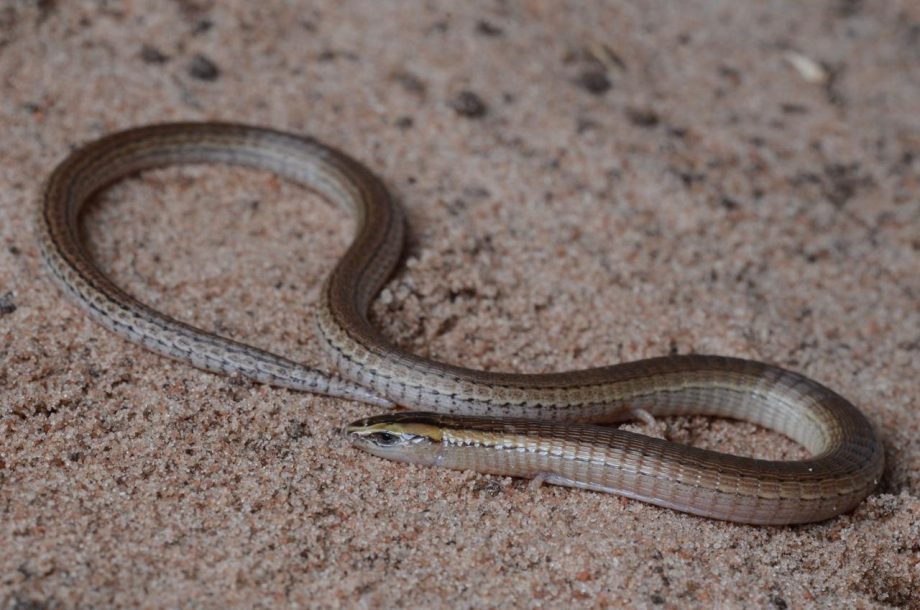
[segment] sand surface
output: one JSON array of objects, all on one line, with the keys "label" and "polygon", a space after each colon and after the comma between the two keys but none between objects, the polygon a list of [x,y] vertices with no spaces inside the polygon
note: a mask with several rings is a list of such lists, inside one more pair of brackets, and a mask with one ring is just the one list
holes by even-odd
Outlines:
[{"label": "sand surface", "polygon": [[[539,607],[920,608],[920,4],[914,1],[738,2],[382,1],[327,2],[10,0],[0,4],[0,607],[7,609],[135,607]],[[884,441],[888,465],[880,488],[851,514],[817,525],[771,528],[730,525],[605,495],[480,475],[404,466],[363,455],[341,441],[339,427],[375,408],[227,379],[152,355],[93,324],[46,281],[31,230],[44,178],[72,147],[119,128],[177,119],[229,119],[311,134],[351,153],[374,169],[408,210],[411,235],[406,260],[374,306],[376,321],[399,344],[439,359],[492,370],[554,371],[673,353],[715,353],[764,360],[805,373],[850,398],[868,414]],[[85,230],[101,265],[129,292],[184,320],[325,368],[312,321],[318,287],[348,243],[351,220],[313,195],[265,173],[215,167],[161,169],[122,182],[102,193],[85,218]],[[764,457],[799,458],[803,451],[774,433],[709,418],[667,419],[659,432],[676,441]]]}]

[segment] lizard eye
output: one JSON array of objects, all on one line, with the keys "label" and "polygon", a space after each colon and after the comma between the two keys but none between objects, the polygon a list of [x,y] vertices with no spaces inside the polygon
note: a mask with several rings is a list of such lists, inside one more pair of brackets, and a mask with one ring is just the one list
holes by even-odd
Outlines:
[{"label": "lizard eye", "polygon": [[400,439],[399,435],[384,431],[375,432],[367,436],[374,444],[381,446],[390,446],[396,444]]}]

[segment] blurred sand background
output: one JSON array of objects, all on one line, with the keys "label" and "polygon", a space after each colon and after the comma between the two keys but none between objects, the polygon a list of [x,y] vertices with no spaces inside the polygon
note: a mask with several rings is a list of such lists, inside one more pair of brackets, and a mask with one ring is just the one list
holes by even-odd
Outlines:
[{"label": "blurred sand background", "polygon": [[[5,0],[0,9],[0,607],[14,610],[91,607],[542,607],[920,608],[920,365],[920,3],[903,0],[796,2],[361,1],[327,2]],[[764,360],[806,373],[863,407],[885,441],[888,465],[880,490],[851,514],[810,527],[754,528],[706,520],[611,496],[552,487],[534,490],[522,481],[386,463],[348,448],[337,432],[345,422],[376,412],[372,407],[226,379],[148,353],[92,324],[44,279],[31,224],[44,177],[72,147],[122,127],[177,119],[220,119],[260,124],[316,136],[353,154],[380,175],[409,212],[411,236],[405,263],[373,307],[388,336],[417,352],[473,367],[534,372],[592,366],[670,353],[716,353]],[[217,167],[152,171],[107,189],[85,217],[85,229],[100,262],[123,286],[158,308],[209,329],[324,367],[314,334],[313,310],[321,280],[347,245],[351,221],[315,196],[268,174]],[[701,418],[668,419],[657,432],[677,441],[764,457],[802,456],[792,442],[752,426]]]}]

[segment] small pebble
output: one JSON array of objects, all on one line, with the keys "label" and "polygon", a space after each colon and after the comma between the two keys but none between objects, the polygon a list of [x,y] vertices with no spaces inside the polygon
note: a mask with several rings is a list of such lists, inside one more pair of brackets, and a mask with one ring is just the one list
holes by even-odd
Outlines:
[{"label": "small pebble", "polygon": [[12,313],[16,311],[17,307],[13,299],[13,294],[10,292],[0,295],[0,315],[7,315]]},{"label": "small pebble", "polygon": [[602,95],[612,88],[612,83],[605,72],[598,70],[587,70],[578,77],[577,83],[587,91],[595,95]]},{"label": "small pebble", "polygon": [[656,127],[660,122],[659,115],[653,110],[649,109],[631,108],[626,111],[627,118],[635,125],[642,127]]},{"label": "small pebble", "polygon": [[152,45],[145,44],[142,47],[140,54],[141,59],[146,63],[151,64],[163,64],[169,61],[169,57]]},{"label": "small pebble", "polygon": [[213,21],[207,18],[203,18],[196,23],[192,31],[193,35],[199,35],[207,32],[213,28]]},{"label": "small pebble", "polygon": [[189,75],[197,79],[210,82],[216,80],[220,74],[220,69],[214,63],[204,56],[199,54],[194,57],[189,64],[188,69]]},{"label": "small pebble", "polygon": [[476,32],[482,35],[492,37],[500,36],[504,33],[503,29],[485,20],[479,20],[476,25]]},{"label": "small pebble", "polygon": [[451,107],[456,111],[458,115],[468,118],[482,118],[487,112],[487,107],[484,101],[476,94],[468,90],[463,90],[455,97],[451,103]]}]

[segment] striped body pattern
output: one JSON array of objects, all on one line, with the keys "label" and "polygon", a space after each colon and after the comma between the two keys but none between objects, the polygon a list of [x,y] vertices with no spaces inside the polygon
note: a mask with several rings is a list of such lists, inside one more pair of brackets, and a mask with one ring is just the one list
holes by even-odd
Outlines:
[{"label": "striped body pattern", "polygon": [[[406,218],[381,181],[355,159],[312,139],[264,128],[222,123],[176,123],[135,128],[109,135],[72,152],[48,179],[37,221],[38,241],[52,281],[98,323],[147,349],[213,372],[246,377],[262,383],[367,402],[382,407],[398,405],[423,411],[378,416],[348,426],[348,434],[359,448],[393,459],[499,474],[536,478],[550,483],[615,493],[702,516],[751,523],[796,523],[826,519],[853,508],[876,486],[884,465],[882,446],[865,416],[847,400],[804,376],[763,363],[724,357],[698,355],[650,359],[585,370],[535,375],[479,371],[426,359],[397,347],[368,321],[369,305],[401,260]],[[236,164],[271,171],[310,188],[357,217],[354,240],[325,283],[318,309],[319,333],[337,375],[314,369],[272,353],[207,332],[146,306],[113,283],[92,260],[77,228],[81,209],[94,193],[117,179],[149,168],[186,163]],[[637,408],[656,415],[703,414],[749,421],[782,433],[805,446],[814,457],[792,462],[758,460],[690,447],[598,425],[630,419]]]}]

